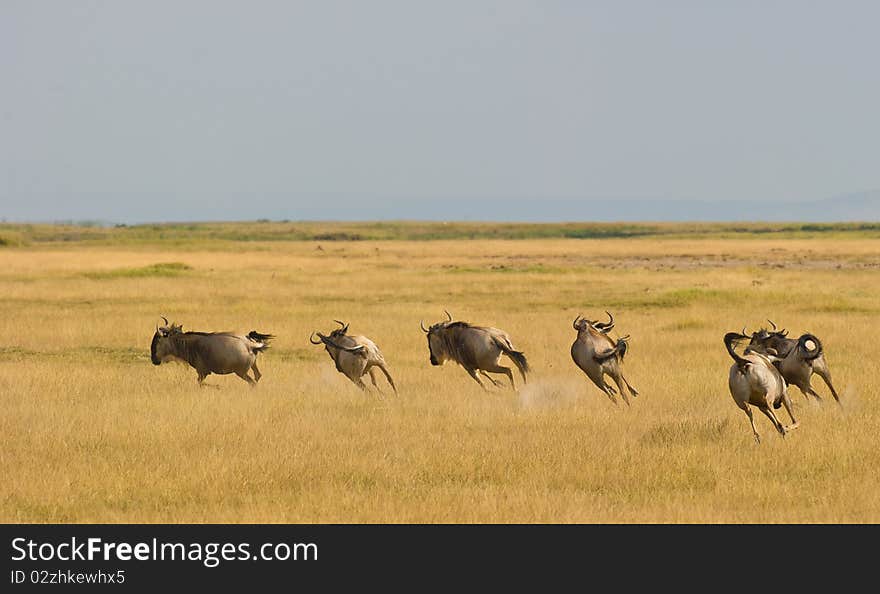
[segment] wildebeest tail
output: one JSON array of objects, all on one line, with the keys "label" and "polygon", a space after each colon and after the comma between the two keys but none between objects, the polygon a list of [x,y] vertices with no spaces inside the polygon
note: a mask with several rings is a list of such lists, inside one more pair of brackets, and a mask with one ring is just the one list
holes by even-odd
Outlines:
[{"label": "wildebeest tail", "polygon": [[[823,347],[819,339],[811,334],[807,333],[798,338],[797,347],[807,360],[817,359],[823,352]],[[812,341],[814,346],[813,350],[807,347],[807,343]]]},{"label": "wildebeest tail", "polygon": [[616,347],[619,348],[620,355],[621,361],[623,361],[628,350],[628,343],[629,335],[619,338]]},{"label": "wildebeest tail", "polygon": [[254,347],[254,351],[261,352],[269,348],[268,342],[276,336],[273,335],[260,333],[256,331],[251,331],[246,337],[255,342],[262,343],[259,347]]},{"label": "wildebeest tail", "polygon": [[749,365],[749,361],[740,356],[734,350],[734,344],[740,340],[747,338],[743,335],[735,332],[730,332],[724,335],[724,343],[727,350],[741,371],[745,369]]},{"label": "wildebeest tail", "polygon": [[627,335],[618,339],[614,347],[605,352],[594,355],[594,359],[599,362],[602,362],[615,356],[619,356],[622,362],[628,350],[628,343],[629,335]]},{"label": "wildebeest tail", "polygon": [[526,358],[523,352],[514,350],[512,346],[508,341],[495,338],[495,341],[498,347],[514,362],[520,373],[524,382],[526,382],[526,373],[531,371]]}]

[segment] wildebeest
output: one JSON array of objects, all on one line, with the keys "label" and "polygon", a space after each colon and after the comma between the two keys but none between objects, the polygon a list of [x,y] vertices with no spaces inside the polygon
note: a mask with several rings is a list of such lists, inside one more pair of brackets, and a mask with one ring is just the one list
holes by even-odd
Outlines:
[{"label": "wildebeest", "polygon": [[812,388],[810,380],[813,373],[820,376],[828,386],[835,400],[840,404],[840,399],[832,383],[831,374],[824,356],[823,346],[817,337],[807,332],[797,339],[787,338],[788,331],[784,329],[780,331],[772,321],[767,320],[773,327],[771,331],[764,328],[751,334],[750,348],[768,355],[782,374],[788,384],[797,386],[807,398],[808,394],[821,401],[821,396]]},{"label": "wildebeest", "polygon": [[449,312],[445,310],[448,320],[436,323],[427,328],[420,322],[421,329],[427,334],[431,365],[442,366],[448,359],[460,364],[485,391],[486,387],[479,377],[478,372],[491,381],[496,387],[500,384],[487,373],[503,373],[509,378],[512,388],[516,391],[516,386],[511,368],[500,365],[500,358],[503,353],[513,361],[526,384],[526,374],[530,369],[524,353],[515,349],[508,334],[498,328],[473,326],[464,321],[455,321]]},{"label": "wildebeest", "polygon": [[[327,337],[319,332],[313,332],[309,339],[312,344],[318,345],[323,343],[327,352],[335,363],[336,369],[363,390],[366,390],[366,386],[361,378],[368,373],[374,386],[379,390],[375,374],[375,368],[381,369],[396,395],[397,390],[384,358],[376,344],[367,337],[360,335],[347,335],[349,324],[335,320],[341,327],[332,331]],[[317,333],[318,341],[312,339]]]},{"label": "wildebeest", "polygon": [[635,398],[640,393],[631,386],[623,374],[621,367],[628,348],[628,335],[614,340],[607,335],[614,325],[613,316],[608,311],[609,322],[603,323],[586,319],[578,315],[572,324],[577,333],[577,337],[571,346],[571,355],[574,362],[589,378],[616,405],[615,389],[605,381],[605,375],[610,376],[617,386],[620,393],[626,404],[629,405],[628,392]]},{"label": "wildebeest", "polygon": [[[760,443],[760,436],[756,427],[750,405],[758,408],[769,418],[779,433],[784,437],[787,431],[796,428],[798,424],[794,417],[784,378],[768,357],[764,354],[747,348],[742,356],[738,355],[734,349],[738,342],[749,337],[744,333],[728,332],[723,339],[726,349],[734,361],[729,373],[729,390],[735,402],[748,416],[756,442]],[[783,404],[794,423],[786,428],[776,416],[772,409],[777,409]]]},{"label": "wildebeest", "polygon": [[[186,363],[196,369],[200,387],[207,375],[234,373],[254,387],[262,375],[256,365],[257,355],[269,348],[268,342],[275,336],[252,331],[246,335],[240,335],[229,332],[210,333],[204,332],[183,332],[182,325],[170,324],[164,316],[165,326],[157,327],[151,343],[151,360],[154,365],[174,361]],[[254,373],[254,378],[250,377],[247,372],[252,369]]]}]

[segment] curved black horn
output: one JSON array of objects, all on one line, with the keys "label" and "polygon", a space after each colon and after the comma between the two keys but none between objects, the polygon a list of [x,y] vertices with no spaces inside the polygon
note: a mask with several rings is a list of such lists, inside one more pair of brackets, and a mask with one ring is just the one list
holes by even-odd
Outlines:
[{"label": "curved black horn", "polygon": [[613,317],[610,313],[606,311],[606,313],[609,317],[609,323],[598,323],[598,322],[594,324],[595,326],[601,333],[606,334],[614,327],[614,321]]},{"label": "curved black horn", "polygon": [[420,326],[423,332],[428,333],[429,331],[424,325],[423,320],[420,320]]},{"label": "curved black horn", "polygon": [[743,327],[743,329],[741,335],[742,337],[746,337],[748,336],[746,332],[746,327]]},{"label": "curved black horn", "polygon": [[579,331],[579,327],[578,324],[582,317],[582,315],[578,313],[578,316],[574,319],[573,323],[573,327],[574,329]]},{"label": "curved black horn", "polygon": [[772,329],[774,332],[777,331],[777,327],[775,323],[768,319],[767,321],[772,325]]},{"label": "curved black horn", "polygon": [[448,321],[450,322],[453,320],[453,316],[446,310],[444,308],[444,311],[448,317]]},{"label": "curved black horn", "polygon": [[318,335],[324,343],[337,349],[352,352],[362,351],[365,347],[362,345],[358,345],[354,347],[349,347],[343,346],[337,343],[330,338],[322,335],[319,332]]},{"label": "curved black horn", "polygon": [[168,319],[163,316],[159,316],[163,319],[166,326],[166,328],[169,324]]},{"label": "curved black horn", "polygon": [[342,327],[342,333],[348,332],[347,331],[349,324],[345,323],[344,323],[338,320],[333,320],[337,323]]},{"label": "curved black horn", "polygon": [[313,339],[313,338],[316,333],[317,332],[313,332],[310,336],[309,339],[310,343],[314,344],[316,345],[321,344],[322,341],[319,338],[319,341],[315,342]]}]

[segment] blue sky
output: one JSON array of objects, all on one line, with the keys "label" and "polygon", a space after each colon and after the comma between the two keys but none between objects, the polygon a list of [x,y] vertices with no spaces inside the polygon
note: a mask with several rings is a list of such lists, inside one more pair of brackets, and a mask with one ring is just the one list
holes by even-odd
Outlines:
[{"label": "blue sky", "polygon": [[129,222],[179,220],[402,218],[469,218],[469,209],[503,220],[508,206],[518,220],[543,220],[547,205],[611,200],[626,209],[627,201],[809,201],[880,188],[880,67],[880,2],[493,1],[395,2],[170,2],[4,1],[0,6],[0,115],[0,216],[8,220],[100,219]]}]

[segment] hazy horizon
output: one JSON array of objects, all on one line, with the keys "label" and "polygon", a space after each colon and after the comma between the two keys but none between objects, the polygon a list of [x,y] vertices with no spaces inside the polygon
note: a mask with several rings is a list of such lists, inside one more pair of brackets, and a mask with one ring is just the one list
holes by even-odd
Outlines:
[{"label": "hazy horizon", "polygon": [[206,220],[484,220],[553,222],[571,214],[572,220],[851,220],[856,215],[877,221],[880,172],[876,165],[880,97],[878,3],[841,2],[807,6],[795,1],[712,3],[672,0],[668,2],[449,2],[440,4],[331,2],[310,4],[202,2],[4,2],[0,7],[0,113],[0,219],[14,221],[96,220],[125,223]]}]

